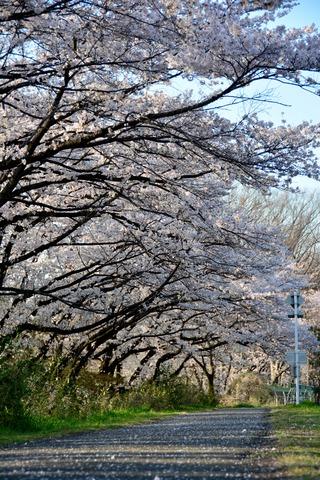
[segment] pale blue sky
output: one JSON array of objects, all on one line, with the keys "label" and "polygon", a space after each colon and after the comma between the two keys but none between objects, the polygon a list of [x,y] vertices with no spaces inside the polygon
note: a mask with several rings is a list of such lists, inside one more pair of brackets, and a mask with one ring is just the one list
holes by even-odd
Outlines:
[{"label": "pale blue sky", "polygon": [[[296,124],[306,120],[311,120],[317,123],[320,121],[320,98],[311,93],[307,93],[294,87],[288,86],[280,86],[278,85],[275,90],[276,95],[283,103],[291,105],[288,107],[276,107],[268,108],[268,115],[272,121],[277,122],[284,116],[289,123]],[[293,8],[290,14],[278,20],[278,23],[282,23],[289,27],[302,27],[308,25],[315,24],[319,29],[320,25],[320,0],[300,0],[299,5]]]},{"label": "pale blue sky", "polygon": [[299,4],[290,12],[290,14],[285,17],[286,19],[285,21],[286,25],[291,26],[297,27],[302,26],[309,24],[314,23],[319,25],[320,17],[320,4],[319,0],[300,0]]},{"label": "pale blue sky", "polygon": [[[277,87],[277,94],[283,102],[292,105],[289,107],[273,107],[269,109],[268,115],[271,121],[278,122],[282,116],[287,119],[290,124],[298,124],[305,120],[312,121],[315,123],[320,123],[320,98],[313,94],[304,92],[296,88],[287,86]],[[278,21],[289,27],[301,27],[306,25],[315,24],[317,28],[320,28],[320,0],[300,0],[299,4],[289,14]],[[297,178],[294,183],[301,188],[307,190],[320,190],[320,183],[306,178]]]}]

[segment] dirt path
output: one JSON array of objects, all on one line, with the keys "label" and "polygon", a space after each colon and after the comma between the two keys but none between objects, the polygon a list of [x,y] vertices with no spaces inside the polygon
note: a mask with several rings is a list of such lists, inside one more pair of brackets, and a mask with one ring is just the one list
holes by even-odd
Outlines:
[{"label": "dirt path", "polygon": [[11,480],[72,480],[142,480],[147,479],[158,480],[253,479],[265,480],[286,478],[270,461],[273,446],[266,409],[223,409],[210,412],[181,415],[155,423],[71,435],[54,439],[39,440],[0,449],[0,478]]}]

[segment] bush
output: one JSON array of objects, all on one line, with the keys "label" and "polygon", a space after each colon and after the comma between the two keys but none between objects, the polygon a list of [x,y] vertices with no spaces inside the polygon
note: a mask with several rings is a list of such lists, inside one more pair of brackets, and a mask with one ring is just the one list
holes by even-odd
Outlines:
[{"label": "bush", "polygon": [[49,365],[44,362],[37,362],[22,359],[9,361],[8,359],[0,363],[0,426],[10,428],[17,430],[36,429],[39,417],[50,416],[59,404],[61,411],[68,411],[68,400],[62,391],[61,383],[52,380],[49,373]]},{"label": "bush", "polygon": [[25,409],[23,404],[23,400],[29,393],[27,382],[28,363],[22,362],[2,363],[0,365],[0,426],[5,427],[10,427],[22,429],[26,428],[30,423],[30,418]]},{"label": "bush", "polygon": [[131,408],[142,407],[155,410],[170,409],[178,409],[190,406],[212,406],[212,402],[208,396],[202,392],[194,385],[183,378],[179,377],[163,377],[155,382],[148,381],[130,390],[123,394],[117,395],[112,398],[110,404],[115,408]]},{"label": "bush", "polygon": [[9,364],[8,361],[0,363],[0,425],[17,430],[27,429],[36,431],[43,421],[47,422],[56,419],[84,419],[93,415],[102,414],[113,409],[123,409],[140,408],[154,410],[177,409],[189,406],[208,406],[212,404],[208,396],[201,392],[197,387],[181,377],[173,377],[168,374],[163,374],[157,382],[146,382],[138,387],[129,390],[122,386],[114,385],[114,379],[102,374],[83,370],[78,377],[76,382],[70,385],[68,381],[68,367],[61,371],[52,358],[51,361],[36,362],[19,360]]},{"label": "bush", "polygon": [[68,369],[64,369],[58,376],[53,365],[43,361],[41,369],[28,377],[29,391],[28,396],[24,398],[24,404],[26,411],[34,416],[53,417],[62,419],[71,417],[81,419],[85,418],[93,413],[107,410],[110,396],[107,394],[109,382],[108,376],[83,370],[80,374],[75,383],[70,384],[68,381]]},{"label": "bush", "polygon": [[263,377],[255,373],[245,373],[236,378],[231,384],[227,394],[223,399],[223,404],[235,406],[237,404],[262,405],[271,401],[272,395],[271,388],[266,383]]}]

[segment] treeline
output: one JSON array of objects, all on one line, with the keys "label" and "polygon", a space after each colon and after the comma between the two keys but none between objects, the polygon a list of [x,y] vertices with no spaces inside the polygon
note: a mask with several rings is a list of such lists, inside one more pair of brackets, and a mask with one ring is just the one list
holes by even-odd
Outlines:
[{"label": "treeline", "polygon": [[[254,14],[244,2],[198,1],[54,1],[40,0],[35,7],[32,2],[5,2],[1,14],[0,138],[1,142],[0,296],[1,360],[5,370],[26,361],[42,368],[67,388],[76,384],[86,368],[93,367],[114,382],[134,386],[148,379],[158,380],[169,365],[173,377],[186,372],[214,398],[217,383],[227,388],[230,378],[245,368],[263,372],[271,357],[280,358],[292,342],[291,325],[286,318],[285,297],[288,291],[308,285],[299,272],[309,272],[318,257],[316,241],[312,241],[313,218],[309,231],[301,230],[294,219],[284,232],[282,223],[249,200],[229,200],[236,183],[264,191],[287,186],[297,173],[317,177],[319,170],[312,148],[317,146],[318,126],[275,126],[260,119],[254,111],[230,121],[225,109],[249,100],[243,93],[249,85],[260,80],[280,80],[317,90],[316,73],[319,69],[317,32],[295,31],[295,36],[283,29],[270,27],[271,15],[281,15],[288,2],[279,1],[267,10],[255,3]],[[188,81],[205,85],[204,93],[178,95],[175,90]],[[314,336],[305,328],[303,332],[305,344],[312,349]],[[304,251],[303,239],[308,238],[308,251]]]}]

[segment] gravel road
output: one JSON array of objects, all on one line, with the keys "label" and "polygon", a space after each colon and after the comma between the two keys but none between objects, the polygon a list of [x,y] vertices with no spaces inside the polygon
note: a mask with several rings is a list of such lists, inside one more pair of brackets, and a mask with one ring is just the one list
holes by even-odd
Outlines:
[{"label": "gravel road", "polygon": [[156,422],[122,428],[88,432],[51,439],[33,441],[0,449],[0,478],[11,480],[103,480],[169,480],[186,479],[190,480],[221,479],[254,479],[265,480],[286,478],[271,461],[274,446],[270,430],[267,411],[263,409],[222,409],[209,412],[180,415]]}]

